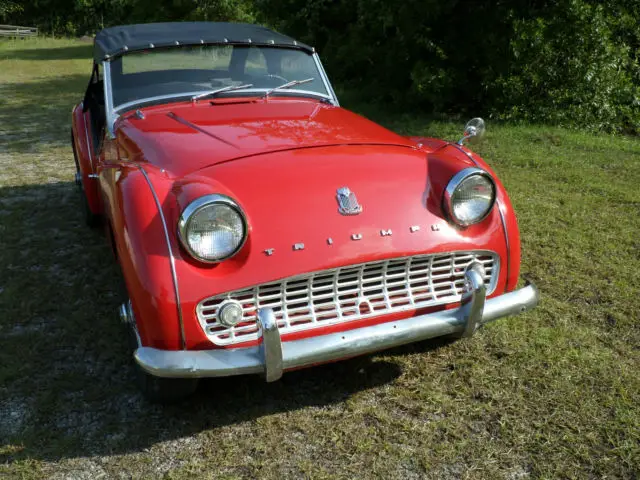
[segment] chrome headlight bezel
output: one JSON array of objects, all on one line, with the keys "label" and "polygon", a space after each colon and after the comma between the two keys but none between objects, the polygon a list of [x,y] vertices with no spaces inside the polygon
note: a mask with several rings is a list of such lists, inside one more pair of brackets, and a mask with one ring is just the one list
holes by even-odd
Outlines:
[{"label": "chrome headlight bezel", "polygon": [[[231,198],[225,195],[219,194],[210,194],[198,198],[189,203],[180,216],[178,223],[178,237],[182,246],[190,256],[200,262],[208,264],[216,264],[235,256],[243,247],[246,242],[248,235],[248,226],[246,216],[240,206]],[[213,204],[219,204],[224,205],[234,210],[238,215],[242,223],[243,233],[242,241],[238,245],[231,253],[225,256],[214,259],[205,258],[201,256],[195,251],[191,247],[188,240],[188,230],[190,221],[197,212]]]},{"label": "chrome headlight bezel", "polygon": [[[462,170],[452,177],[445,190],[443,203],[443,207],[449,219],[458,226],[465,227],[482,222],[491,212],[496,202],[497,192],[495,181],[489,173],[479,168],[470,167]],[[474,176],[481,176],[488,180],[492,188],[492,198],[489,206],[482,216],[472,221],[465,221],[456,217],[453,203],[453,197],[455,192],[465,181]]]}]

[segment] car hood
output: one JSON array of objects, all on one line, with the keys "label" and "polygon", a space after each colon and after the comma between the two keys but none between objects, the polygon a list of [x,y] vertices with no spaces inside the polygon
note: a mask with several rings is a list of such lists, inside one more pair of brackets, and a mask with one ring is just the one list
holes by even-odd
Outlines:
[{"label": "car hood", "polygon": [[[496,212],[489,216],[486,221],[462,230],[452,227],[441,212],[442,184],[436,172],[432,172],[428,155],[420,151],[398,146],[348,145],[340,147],[323,147],[275,152],[266,157],[254,156],[205,168],[173,183],[172,190],[177,202],[172,224],[178,221],[177,215],[192,201],[205,194],[218,193],[234,198],[245,213],[249,229],[248,240],[239,254],[213,268],[204,268],[196,262],[183,263],[177,268],[181,278],[190,279],[187,288],[205,295],[241,288],[297,274],[370,261],[429,252],[435,253],[469,249],[487,249],[502,238],[502,230]],[[357,215],[345,215],[340,212],[337,194],[341,188],[349,188],[362,209]],[[447,181],[456,169],[467,164],[450,161],[453,169],[445,173]]]},{"label": "car hood", "polygon": [[416,144],[360,116],[338,107],[310,100],[282,99],[239,101],[184,103],[145,108],[140,115],[127,115],[116,123],[116,134],[127,158],[149,162],[179,178],[206,167],[245,157],[287,150],[342,145],[392,145],[414,148]]}]

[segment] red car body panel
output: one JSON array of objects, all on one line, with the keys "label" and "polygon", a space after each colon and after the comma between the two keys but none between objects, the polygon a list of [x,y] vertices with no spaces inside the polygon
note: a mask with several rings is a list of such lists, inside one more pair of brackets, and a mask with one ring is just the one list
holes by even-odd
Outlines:
[{"label": "red car body panel", "polygon": [[82,103],[73,109],[72,116],[72,141],[76,159],[78,163],[77,167],[82,177],[82,182],[89,207],[92,213],[99,214],[102,208],[98,186],[96,180],[88,175],[95,174],[97,164],[95,156],[92,154],[94,147],[92,140],[92,136],[89,130],[90,121],[89,112],[83,112]]},{"label": "red car body panel", "polygon": [[174,176],[179,177],[208,166],[247,156],[264,154],[281,150],[336,145],[371,144],[395,144],[407,146],[416,146],[407,139],[387,130],[380,126],[346,110],[312,100],[282,99],[259,100],[254,98],[243,100],[172,104],[144,109],[144,119],[131,115],[127,116],[117,124],[119,138],[131,158],[143,156],[144,160],[171,172]]},{"label": "red car body panel", "polygon": [[[134,310],[142,345],[168,350],[225,348],[210,343],[196,317],[196,304],[210,296],[303,273],[396,257],[461,250],[490,250],[499,254],[501,266],[494,296],[515,289],[520,268],[520,244],[516,219],[505,189],[484,161],[468,150],[433,138],[404,138],[346,110],[309,99],[274,98],[267,101],[246,98],[223,101],[173,104],[140,109],[144,118],[125,114],[115,125],[115,139],[106,139],[95,171],[99,174],[100,208],[111,231]],[[237,255],[216,265],[205,265],[188,256],[177,239],[177,222],[182,211],[194,198],[213,193],[225,194],[236,200],[246,214],[249,231],[247,241]],[[445,185],[461,169],[477,165],[493,174],[498,190],[497,205],[482,222],[464,229],[450,225],[441,208]],[[283,335],[283,341],[350,329],[425,313],[425,309],[404,312]],[[339,215],[335,190],[346,185],[356,193],[364,211],[358,216]],[[88,179],[88,149],[81,143],[83,118],[76,107],[73,117],[73,131],[85,185],[96,180]],[[179,303],[172,278],[172,257],[175,264]],[[379,231],[391,229],[394,235],[383,237]],[[304,243],[304,250],[293,250],[295,243]],[[228,348],[251,345],[249,341]],[[361,240],[352,240],[354,234],[362,235]],[[452,304],[430,310],[456,307]],[[421,230],[409,231],[416,224]]]}]

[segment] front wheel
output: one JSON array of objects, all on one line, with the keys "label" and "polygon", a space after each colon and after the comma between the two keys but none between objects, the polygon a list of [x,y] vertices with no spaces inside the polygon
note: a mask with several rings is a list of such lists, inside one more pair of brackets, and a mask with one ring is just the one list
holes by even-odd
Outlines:
[{"label": "front wheel", "polygon": [[84,215],[85,224],[90,228],[94,228],[100,226],[101,222],[101,217],[93,213],[90,208],[84,189],[82,185],[80,185],[80,193],[81,199],[80,199]]},{"label": "front wheel", "polygon": [[136,365],[136,373],[138,385],[145,398],[151,402],[156,403],[170,404],[179,402],[194,394],[198,385],[198,378],[169,378],[157,377],[149,374]]},{"label": "front wheel", "polygon": [[[170,378],[158,377],[150,374],[145,371],[134,361],[135,374],[138,387],[141,392],[147,400],[153,403],[171,404],[179,402],[194,394],[197,388],[199,382],[197,378]],[[132,354],[140,346],[139,337],[134,326],[135,323],[130,302],[125,302],[119,310],[118,319],[121,324],[124,324],[127,331],[130,350]]]}]

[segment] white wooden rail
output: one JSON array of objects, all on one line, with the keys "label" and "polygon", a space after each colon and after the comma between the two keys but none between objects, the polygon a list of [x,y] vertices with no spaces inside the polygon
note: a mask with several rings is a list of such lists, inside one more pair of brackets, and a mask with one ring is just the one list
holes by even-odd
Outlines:
[{"label": "white wooden rail", "polygon": [[33,37],[38,35],[38,29],[34,27],[29,27],[9,25],[0,25],[0,37]]}]

